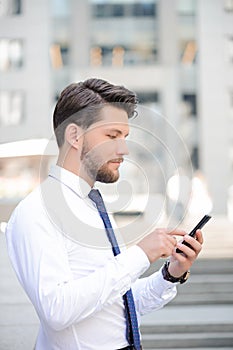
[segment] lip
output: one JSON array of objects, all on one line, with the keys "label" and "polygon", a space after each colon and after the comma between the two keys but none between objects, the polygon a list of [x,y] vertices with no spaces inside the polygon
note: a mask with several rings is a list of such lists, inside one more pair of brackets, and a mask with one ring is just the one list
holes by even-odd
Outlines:
[{"label": "lip", "polygon": [[111,163],[120,165],[123,161],[123,159],[114,159],[112,160],[111,160],[107,163]]}]

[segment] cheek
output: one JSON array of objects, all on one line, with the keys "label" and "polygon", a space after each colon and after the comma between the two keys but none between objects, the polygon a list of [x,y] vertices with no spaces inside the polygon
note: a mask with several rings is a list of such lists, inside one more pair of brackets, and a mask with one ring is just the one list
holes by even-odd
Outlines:
[{"label": "cheek", "polygon": [[111,140],[109,142],[109,140],[100,143],[96,145],[95,145],[94,149],[96,154],[102,155],[103,157],[110,156],[116,152],[116,142],[115,142]]}]

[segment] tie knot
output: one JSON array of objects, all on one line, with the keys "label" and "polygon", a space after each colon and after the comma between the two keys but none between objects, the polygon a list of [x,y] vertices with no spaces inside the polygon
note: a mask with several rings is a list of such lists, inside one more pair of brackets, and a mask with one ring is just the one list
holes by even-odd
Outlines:
[{"label": "tie knot", "polygon": [[88,195],[91,200],[96,203],[97,206],[99,204],[102,203],[103,199],[102,201],[102,197],[98,189],[92,189],[89,193]]},{"label": "tie knot", "polygon": [[91,200],[95,203],[98,210],[101,215],[101,211],[102,213],[106,213],[106,210],[104,202],[100,192],[98,189],[92,189],[89,193],[88,195]]}]

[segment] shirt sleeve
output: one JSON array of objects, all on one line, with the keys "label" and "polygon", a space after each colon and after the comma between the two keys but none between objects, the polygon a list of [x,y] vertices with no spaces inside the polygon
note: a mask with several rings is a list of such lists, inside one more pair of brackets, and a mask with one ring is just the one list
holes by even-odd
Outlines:
[{"label": "shirt sleeve", "polygon": [[123,252],[116,257],[109,259],[103,267],[97,269],[86,277],[75,279],[73,277],[64,243],[64,236],[56,230],[50,220],[46,219],[46,215],[38,210],[30,213],[30,208],[23,206],[19,206],[13,214],[7,228],[6,235],[9,256],[18,278],[32,302],[41,320],[54,330],[61,330],[90,316],[94,313],[111,304],[118,300],[120,296],[124,294],[144,271],[149,267],[149,262],[146,256],[139,247],[135,246],[128,249]]},{"label": "shirt sleeve", "polygon": [[168,281],[164,280],[162,274],[161,269],[150,276],[145,278],[138,279],[134,284],[132,288],[135,301],[135,304],[138,315],[144,315],[155,310],[161,309],[164,306],[169,302],[175,297],[177,293],[177,289],[176,287],[177,283],[172,283]]}]

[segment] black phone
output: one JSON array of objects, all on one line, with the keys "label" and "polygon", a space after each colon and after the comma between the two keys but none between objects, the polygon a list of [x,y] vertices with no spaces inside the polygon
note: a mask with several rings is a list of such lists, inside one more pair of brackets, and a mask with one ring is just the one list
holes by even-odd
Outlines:
[{"label": "black phone", "polygon": [[[197,230],[202,228],[211,218],[211,216],[209,215],[205,215],[193,229],[189,234],[191,237],[195,237],[195,236]],[[183,241],[182,244],[183,244],[191,248],[192,248],[190,244],[185,241]],[[178,247],[176,250],[177,253],[182,253],[182,252]]]}]

